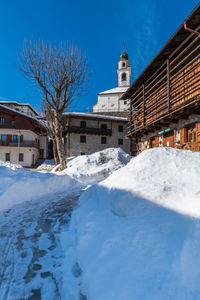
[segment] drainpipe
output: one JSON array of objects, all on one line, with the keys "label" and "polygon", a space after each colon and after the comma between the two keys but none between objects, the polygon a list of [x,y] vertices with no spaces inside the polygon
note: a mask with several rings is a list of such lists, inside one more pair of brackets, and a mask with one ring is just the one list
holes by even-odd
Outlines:
[{"label": "drainpipe", "polygon": [[186,21],[184,24],[184,28],[185,30],[194,34],[195,34],[200,37],[200,32],[197,31],[187,27]]}]

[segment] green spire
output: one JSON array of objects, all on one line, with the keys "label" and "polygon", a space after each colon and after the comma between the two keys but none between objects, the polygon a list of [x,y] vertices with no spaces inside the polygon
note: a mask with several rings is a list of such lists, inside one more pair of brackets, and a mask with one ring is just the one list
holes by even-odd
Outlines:
[{"label": "green spire", "polygon": [[120,56],[120,61],[127,60],[128,60],[128,55],[125,51],[125,43],[123,43],[123,52]]}]

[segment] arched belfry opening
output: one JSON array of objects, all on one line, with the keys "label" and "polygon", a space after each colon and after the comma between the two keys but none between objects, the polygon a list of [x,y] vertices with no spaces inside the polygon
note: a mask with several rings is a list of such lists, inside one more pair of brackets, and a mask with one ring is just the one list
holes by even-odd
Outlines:
[{"label": "arched belfry opening", "polygon": [[126,81],[127,77],[126,78],[126,73],[122,73],[122,78],[121,76],[122,81]]}]

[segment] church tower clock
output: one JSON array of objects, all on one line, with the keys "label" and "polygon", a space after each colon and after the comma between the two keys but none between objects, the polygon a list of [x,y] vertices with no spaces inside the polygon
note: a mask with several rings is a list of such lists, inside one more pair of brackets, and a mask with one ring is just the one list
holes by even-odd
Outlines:
[{"label": "church tower clock", "polygon": [[125,51],[125,44],[123,47],[123,52],[120,56],[120,61],[118,63],[118,71],[117,69],[118,77],[118,87],[130,87],[131,77],[131,71],[130,62],[128,58],[128,54]]}]

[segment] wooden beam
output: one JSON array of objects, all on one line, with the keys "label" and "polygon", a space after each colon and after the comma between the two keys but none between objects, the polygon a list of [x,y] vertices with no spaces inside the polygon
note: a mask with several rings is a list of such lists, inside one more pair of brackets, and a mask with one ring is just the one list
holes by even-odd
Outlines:
[{"label": "wooden beam", "polygon": [[167,121],[160,120],[159,124],[161,124],[163,126],[169,126],[170,121],[167,122]]},{"label": "wooden beam", "polygon": [[167,61],[167,86],[168,100],[168,113],[170,113],[170,63],[168,58]]}]

